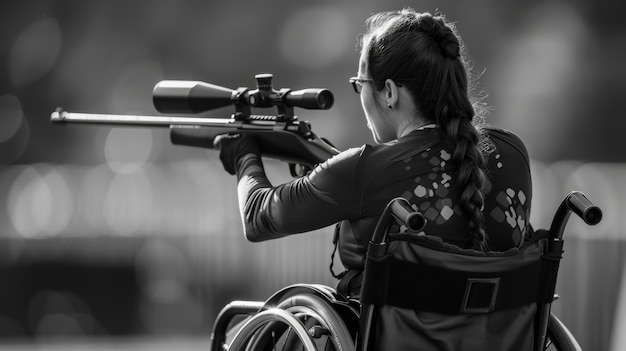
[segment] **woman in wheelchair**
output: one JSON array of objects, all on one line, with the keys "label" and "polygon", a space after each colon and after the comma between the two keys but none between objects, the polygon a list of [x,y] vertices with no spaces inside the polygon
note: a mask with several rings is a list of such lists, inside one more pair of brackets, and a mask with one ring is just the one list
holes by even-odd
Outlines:
[{"label": "woman in wheelchair", "polygon": [[400,11],[375,14],[367,20],[367,31],[360,39],[361,49],[357,76],[349,79],[361,102],[367,124],[376,144],[349,149],[315,167],[307,176],[274,187],[265,175],[259,149],[253,137],[219,138],[220,157],[227,171],[237,175],[239,200],[245,235],[249,241],[261,241],[309,231],[338,223],[336,237],[340,258],[347,270],[339,275],[341,280],[338,286],[343,294],[354,296],[358,294],[366,249],[377,221],[386,204],[395,197],[404,197],[427,218],[425,232],[462,248],[501,251],[522,245],[531,232],[528,220],[532,195],[528,155],[522,141],[511,132],[486,126],[484,105],[469,89],[475,86],[461,40],[452,24],[443,17],[406,9]]},{"label": "woman in wheelchair", "polygon": [[[551,344],[559,350],[580,350],[574,338],[550,311],[563,244],[562,233],[572,210],[589,224],[599,223],[601,212],[580,193],[571,193],[557,210],[551,229],[534,232],[529,222],[532,191],[528,154],[522,141],[511,132],[487,126],[484,105],[472,88],[476,86],[456,27],[443,16],[406,10],[374,14],[366,20],[367,31],[360,39],[360,55],[357,76],[348,79],[359,98],[375,143],[347,150],[316,166],[309,174],[274,187],[266,177],[257,141],[252,136],[220,136],[216,141],[225,170],[237,176],[240,209],[246,238],[251,241],[264,241],[337,224],[334,241],[345,270],[338,275],[337,289],[314,285],[285,287],[262,303],[232,302],[218,315],[212,339],[214,349],[274,350],[280,338],[283,349],[291,349],[294,336],[300,341],[298,349],[318,350],[313,341],[327,335],[323,349],[356,350],[544,350]],[[229,346],[225,334],[233,314],[255,314],[239,325]],[[422,226],[413,229],[407,218],[419,212]],[[397,220],[390,221],[390,210]]]}]

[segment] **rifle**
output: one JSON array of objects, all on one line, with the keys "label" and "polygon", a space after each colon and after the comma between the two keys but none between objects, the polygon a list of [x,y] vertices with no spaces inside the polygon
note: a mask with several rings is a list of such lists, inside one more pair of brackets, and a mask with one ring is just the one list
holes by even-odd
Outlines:
[{"label": "rifle", "polygon": [[[312,130],[310,122],[298,120],[294,113],[294,107],[309,109],[330,109],[334,102],[333,93],[326,89],[306,89],[294,91],[287,88],[275,90],[272,85],[273,74],[257,74],[255,78],[257,83],[257,88],[252,90],[245,87],[233,89],[198,81],[165,80],[156,84],[153,90],[153,103],[159,113],[176,114],[199,113],[231,105],[235,106],[235,112],[228,118],[216,118],[188,116],[157,116],[100,114],[67,112],[58,107],[51,115],[51,123],[72,123],[154,127],[170,127],[170,139],[173,144],[209,148],[214,148],[213,142],[216,136],[223,134],[253,134],[256,138],[263,156],[287,162],[292,176],[302,176],[317,164],[325,161],[339,152],[331,143],[315,134]],[[275,106],[279,112],[275,115],[251,115],[251,108],[267,108]]]}]

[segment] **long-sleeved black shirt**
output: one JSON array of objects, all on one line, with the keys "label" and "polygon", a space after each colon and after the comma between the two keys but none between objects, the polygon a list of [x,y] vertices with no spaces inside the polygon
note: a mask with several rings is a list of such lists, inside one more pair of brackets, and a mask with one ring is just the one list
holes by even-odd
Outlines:
[{"label": "long-sleeved black shirt", "polygon": [[[349,149],[315,167],[308,175],[275,187],[267,180],[260,157],[249,154],[241,160],[237,175],[241,214],[246,236],[250,241],[261,241],[321,228],[342,221],[339,239],[339,252],[343,265],[350,269],[362,269],[367,243],[386,204],[392,199],[400,196],[406,198],[427,218],[425,233],[441,237],[444,241],[464,247],[471,247],[472,238],[468,233],[468,220],[458,206],[462,188],[454,181],[458,173],[450,161],[451,151],[445,150],[435,129],[416,130],[392,143]],[[529,223],[532,191],[528,154],[522,141],[511,132],[489,127],[486,131],[489,145],[485,205],[483,212],[490,250],[501,251],[521,245],[531,229]]]}]

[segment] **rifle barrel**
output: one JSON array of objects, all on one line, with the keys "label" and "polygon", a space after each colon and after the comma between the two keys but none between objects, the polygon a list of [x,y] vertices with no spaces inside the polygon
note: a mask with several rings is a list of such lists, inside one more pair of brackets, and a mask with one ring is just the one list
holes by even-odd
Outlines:
[{"label": "rifle barrel", "polygon": [[51,121],[55,123],[73,123],[114,125],[125,126],[140,126],[167,127],[174,125],[214,126],[229,126],[236,127],[240,122],[231,119],[175,116],[156,116],[134,115],[95,114],[91,113],[77,113],[57,110],[51,114]]}]

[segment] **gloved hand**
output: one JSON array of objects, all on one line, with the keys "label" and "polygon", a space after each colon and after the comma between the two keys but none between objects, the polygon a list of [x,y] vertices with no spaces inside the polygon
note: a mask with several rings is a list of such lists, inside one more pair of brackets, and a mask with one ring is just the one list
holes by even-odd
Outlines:
[{"label": "gloved hand", "polygon": [[256,139],[254,135],[244,134],[223,134],[217,136],[214,140],[214,147],[220,150],[220,159],[222,162],[224,169],[230,174],[235,175],[237,171],[237,165],[240,158],[247,154],[254,154],[260,157],[261,153]]}]

